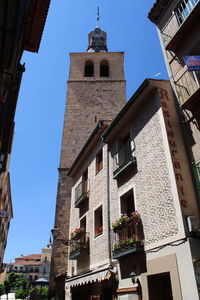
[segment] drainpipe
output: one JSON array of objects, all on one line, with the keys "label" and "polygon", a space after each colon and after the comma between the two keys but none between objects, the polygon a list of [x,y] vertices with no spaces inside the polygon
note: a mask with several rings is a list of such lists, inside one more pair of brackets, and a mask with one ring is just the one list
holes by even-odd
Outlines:
[{"label": "drainpipe", "polygon": [[[107,223],[108,227],[108,242],[109,256],[109,261],[111,266],[112,262],[112,255],[111,250],[112,252],[111,245],[111,234],[110,217],[110,186],[109,169],[109,149],[108,144],[105,144],[106,145],[107,157],[106,155],[107,161],[107,171],[106,169],[107,173],[107,213],[108,225]],[[103,142],[105,143],[105,141]]]}]

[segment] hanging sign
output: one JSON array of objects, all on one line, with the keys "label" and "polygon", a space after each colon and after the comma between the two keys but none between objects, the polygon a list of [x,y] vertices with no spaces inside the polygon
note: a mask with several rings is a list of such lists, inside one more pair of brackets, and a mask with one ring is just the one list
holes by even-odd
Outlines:
[{"label": "hanging sign", "polygon": [[200,56],[183,56],[184,61],[187,66],[189,72],[190,71],[200,71]]}]

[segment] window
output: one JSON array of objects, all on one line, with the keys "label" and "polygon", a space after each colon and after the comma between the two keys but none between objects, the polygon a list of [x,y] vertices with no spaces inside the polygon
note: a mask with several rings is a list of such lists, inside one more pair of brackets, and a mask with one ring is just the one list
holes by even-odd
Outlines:
[{"label": "window", "polygon": [[94,65],[92,61],[86,61],[85,66],[84,76],[86,77],[90,77],[94,76]]},{"label": "window", "polygon": [[83,174],[82,177],[82,192],[84,196],[86,196],[88,192],[88,169],[86,169]]},{"label": "window", "polygon": [[109,77],[109,66],[107,61],[102,61],[100,64],[100,77]]},{"label": "window", "polygon": [[95,236],[96,237],[103,233],[103,219],[102,210],[102,206],[101,206],[95,210]]},{"label": "window", "polygon": [[80,228],[84,228],[86,232],[86,217],[83,217],[80,221]]},{"label": "window", "polygon": [[130,134],[127,134],[123,139],[119,140],[119,144],[118,157],[118,163],[119,167],[125,164],[130,160],[132,156],[131,147],[131,143]]},{"label": "window", "polygon": [[175,14],[177,18],[179,25],[181,25],[199,1],[200,0],[182,0],[178,6],[175,11]]},{"label": "window", "polygon": [[84,206],[87,199],[88,201],[89,195],[89,186],[88,173],[88,169],[87,169],[83,172],[82,176],[82,180],[75,189],[75,207],[80,208],[84,203]]},{"label": "window", "polygon": [[132,189],[130,190],[120,197],[121,210],[121,214],[127,214],[129,218],[131,215],[131,213],[135,211],[135,205],[134,200],[133,191]]},{"label": "window", "polygon": [[96,175],[103,167],[103,153],[102,149],[101,149],[96,156]]}]

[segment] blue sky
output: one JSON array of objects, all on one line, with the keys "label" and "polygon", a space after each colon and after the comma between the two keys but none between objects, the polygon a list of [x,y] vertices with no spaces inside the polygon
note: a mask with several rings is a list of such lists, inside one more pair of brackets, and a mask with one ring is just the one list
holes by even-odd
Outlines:
[{"label": "blue sky", "polygon": [[[91,0],[61,1],[51,0],[51,4],[38,54],[25,52],[21,62],[26,64],[26,71],[23,76],[15,119],[16,123],[14,140],[10,167],[12,195],[14,213],[14,217],[11,222],[6,252],[4,258],[4,262],[14,261],[14,257],[35,253],[41,253],[41,248],[47,245],[51,228],[53,229],[58,175],[57,169],[59,165],[63,120],[66,97],[67,82],[69,70],[69,52],[85,52],[87,48],[88,33],[95,28],[97,6],[100,6],[100,28],[107,32],[107,42],[109,51],[125,51],[125,77],[127,81],[127,101],[145,78],[151,78],[168,79],[155,26],[147,19],[147,15],[156,0],[142,0],[138,1],[128,0],[124,1],[102,0]],[[161,73],[159,77],[154,77],[157,73]]]}]

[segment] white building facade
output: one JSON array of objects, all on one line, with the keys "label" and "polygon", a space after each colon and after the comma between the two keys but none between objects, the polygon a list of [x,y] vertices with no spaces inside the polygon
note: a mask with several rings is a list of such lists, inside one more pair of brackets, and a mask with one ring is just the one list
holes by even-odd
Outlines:
[{"label": "white building facade", "polygon": [[66,299],[143,299],[148,300],[169,299],[199,299],[197,283],[198,275],[195,271],[195,264],[199,259],[199,218],[196,199],[191,180],[191,176],[174,102],[173,94],[168,81],[150,80],[145,80],[136,92],[110,125],[104,121],[100,121],[76,159],[68,173],[73,179],[70,219],[70,241],[68,267],[68,277],[66,281]]}]

